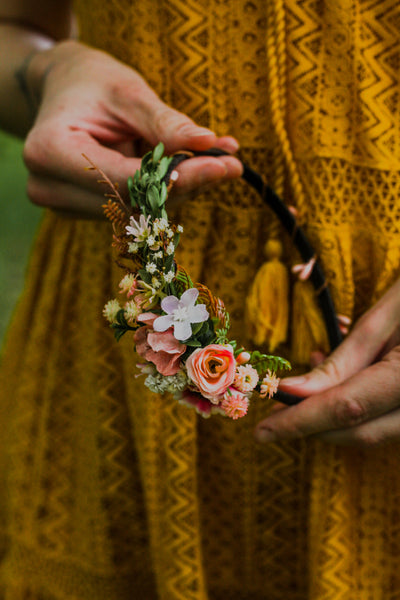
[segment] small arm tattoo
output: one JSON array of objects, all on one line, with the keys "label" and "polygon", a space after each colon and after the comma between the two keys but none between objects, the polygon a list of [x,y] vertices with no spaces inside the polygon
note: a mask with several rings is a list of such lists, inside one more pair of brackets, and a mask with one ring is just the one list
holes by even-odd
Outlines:
[{"label": "small arm tattoo", "polygon": [[[27,103],[29,113],[29,117],[32,122],[34,121],[40,104],[40,94],[36,88],[29,83],[28,72],[32,60],[40,51],[34,50],[29,53],[23,61],[20,67],[16,70],[14,74],[20,90],[25,98]],[[47,67],[41,77],[40,88],[41,88],[47,76],[54,64],[52,61]]]},{"label": "small arm tattoo", "polygon": [[26,100],[28,107],[29,112],[29,116],[32,121],[35,117],[38,106],[38,100],[35,95],[28,82],[27,74],[31,61],[37,52],[36,49],[28,54],[22,63],[20,67],[16,70],[15,75],[17,82],[22,93]]}]

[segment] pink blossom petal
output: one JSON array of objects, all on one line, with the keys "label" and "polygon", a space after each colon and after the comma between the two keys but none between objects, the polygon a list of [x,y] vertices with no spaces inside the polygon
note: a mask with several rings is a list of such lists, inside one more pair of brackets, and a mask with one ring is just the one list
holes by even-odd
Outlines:
[{"label": "pink blossom petal", "polygon": [[158,352],[154,352],[150,349],[146,354],[146,359],[154,363],[156,367],[158,372],[165,376],[175,375],[180,369],[180,354],[172,355],[162,351]]},{"label": "pink blossom petal", "polygon": [[204,304],[201,304],[188,308],[188,313],[189,319],[191,323],[199,323],[207,320],[209,316],[209,314]]},{"label": "pink blossom petal", "polygon": [[174,322],[174,335],[177,340],[179,340],[183,341],[189,339],[192,334],[192,330],[189,322],[187,321],[183,321],[181,322]]},{"label": "pink blossom petal", "polygon": [[194,407],[199,414],[204,417],[210,417],[213,406],[210,401],[205,398],[200,394],[186,390],[182,393],[182,402],[190,406]]},{"label": "pink blossom petal", "polygon": [[163,315],[165,316],[158,317],[153,323],[153,329],[158,332],[164,332],[168,330],[173,324],[174,323],[173,318],[171,315]]},{"label": "pink blossom petal", "polygon": [[148,328],[144,326],[136,330],[134,337],[135,344],[137,353],[144,358],[146,358],[146,354],[150,347],[147,342],[147,334]]},{"label": "pink blossom petal", "polygon": [[154,321],[154,320],[158,318],[158,315],[154,313],[150,312],[144,312],[137,317],[137,321],[142,322],[143,322],[147,325],[152,326]]},{"label": "pink blossom petal", "polygon": [[174,296],[171,295],[166,297],[161,301],[161,307],[163,311],[169,314],[170,314],[179,307],[179,299]]},{"label": "pink blossom petal", "polygon": [[186,346],[182,345],[173,335],[172,331],[167,331],[160,333],[154,332],[150,332],[147,337],[147,341],[152,350],[156,352],[162,351],[171,354],[182,353],[186,350]]},{"label": "pink blossom petal", "polygon": [[195,288],[189,288],[189,289],[185,291],[182,295],[180,299],[180,302],[187,308],[194,306],[199,294],[199,291]]}]

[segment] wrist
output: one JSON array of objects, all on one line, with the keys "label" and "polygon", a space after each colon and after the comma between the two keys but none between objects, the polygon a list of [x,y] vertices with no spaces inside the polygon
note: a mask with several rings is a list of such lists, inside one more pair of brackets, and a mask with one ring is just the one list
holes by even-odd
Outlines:
[{"label": "wrist", "polygon": [[67,40],[59,42],[54,42],[47,48],[35,50],[27,56],[26,77],[26,82],[33,96],[35,102],[38,108],[42,97],[47,77],[52,70],[62,63],[66,55],[74,54],[79,52],[82,45],[74,40]]}]

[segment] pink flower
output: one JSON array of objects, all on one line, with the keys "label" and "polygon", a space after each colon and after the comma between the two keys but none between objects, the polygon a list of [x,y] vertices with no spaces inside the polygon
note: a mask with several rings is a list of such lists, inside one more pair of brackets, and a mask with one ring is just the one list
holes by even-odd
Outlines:
[{"label": "pink flower", "polygon": [[219,402],[219,397],[223,395],[234,380],[236,367],[236,362],[234,357],[232,347],[215,344],[211,344],[203,348],[196,349],[189,357],[186,362],[187,373],[189,377],[198,388],[202,394],[216,404]]},{"label": "pink flower", "polygon": [[247,413],[249,402],[248,398],[244,395],[232,388],[230,388],[225,394],[223,399],[221,403],[221,407],[226,415],[227,416],[235,420],[242,417],[246,415]]},{"label": "pink flower", "polygon": [[179,402],[195,409],[198,414],[205,418],[209,417],[215,409],[215,406],[209,400],[205,398],[199,393],[188,390],[184,390],[180,398],[179,397]]},{"label": "pink flower", "polygon": [[127,297],[129,298],[133,296],[137,290],[138,288],[138,283],[136,279],[135,279],[131,286],[128,290],[127,293]]},{"label": "pink flower", "polygon": [[152,328],[153,323],[158,315],[148,312],[140,315],[136,320],[146,323],[136,331],[134,335],[134,339],[137,353],[146,360],[153,363],[156,367],[158,372],[165,376],[174,375],[180,370],[180,357],[186,350],[186,345],[182,344],[175,338],[171,329],[164,332],[155,332]]}]

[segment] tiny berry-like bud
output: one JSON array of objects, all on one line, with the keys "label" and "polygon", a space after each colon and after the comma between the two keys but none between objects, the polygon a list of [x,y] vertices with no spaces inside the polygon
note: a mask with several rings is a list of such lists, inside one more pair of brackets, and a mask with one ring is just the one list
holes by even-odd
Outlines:
[{"label": "tiny berry-like bud", "polygon": [[237,364],[241,365],[246,363],[250,360],[251,356],[249,352],[243,351],[237,356],[236,360]]}]

